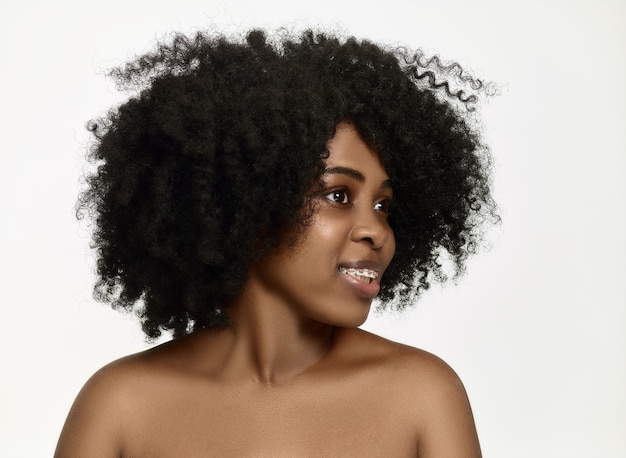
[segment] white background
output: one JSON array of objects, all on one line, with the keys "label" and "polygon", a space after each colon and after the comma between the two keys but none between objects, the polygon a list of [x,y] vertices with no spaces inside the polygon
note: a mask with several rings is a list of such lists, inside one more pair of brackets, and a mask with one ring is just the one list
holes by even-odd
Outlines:
[{"label": "white background", "polygon": [[189,31],[214,24],[229,32],[256,26],[321,26],[388,43],[401,43],[439,53],[502,85],[502,95],[483,105],[483,119],[495,159],[495,191],[504,223],[491,233],[492,249],[474,258],[459,284],[430,290],[412,311],[400,317],[373,317],[365,327],[388,337],[432,351],[447,360],[463,378],[472,402],[485,457],[626,457],[626,164],[626,3],[620,0],[570,1],[421,1],[232,1],[10,1],[0,2],[0,263],[0,316],[5,329],[0,338],[0,457],[50,456],[72,400],[89,375],[111,360],[146,347],[136,322],[92,300],[93,265],[87,227],[76,222],[73,213],[86,143],[85,121],[100,114],[121,97],[101,72],[148,48],[155,39],[172,30]]}]

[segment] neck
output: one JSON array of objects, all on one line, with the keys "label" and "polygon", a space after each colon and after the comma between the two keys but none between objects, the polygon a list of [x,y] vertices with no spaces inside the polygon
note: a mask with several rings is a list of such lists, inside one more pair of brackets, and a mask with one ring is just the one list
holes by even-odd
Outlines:
[{"label": "neck", "polygon": [[233,323],[232,327],[225,331],[225,344],[228,357],[224,359],[225,372],[235,376],[254,379],[255,381],[270,385],[287,380],[307,370],[321,360],[328,352],[332,343],[333,327],[303,316],[296,311],[294,306],[283,298],[275,295],[252,275],[242,294],[232,306],[227,309]]}]

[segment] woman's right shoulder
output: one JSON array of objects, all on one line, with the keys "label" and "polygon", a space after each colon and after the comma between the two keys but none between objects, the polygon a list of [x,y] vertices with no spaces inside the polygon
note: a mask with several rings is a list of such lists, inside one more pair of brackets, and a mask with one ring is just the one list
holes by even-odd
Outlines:
[{"label": "woman's right shoulder", "polygon": [[122,454],[126,434],[133,423],[133,418],[141,414],[141,407],[145,402],[147,379],[152,378],[155,371],[148,355],[144,352],[119,359],[106,365],[93,374],[84,385],[77,396],[69,412],[58,442],[55,457],[93,456],[118,457]]},{"label": "woman's right shoulder", "polygon": [[82,399],[83,396],[93,402],[100,402],[104,401],[109,403],[114,401],[126,403],[136,395],[142,380],[149,376],[149,372],[154,372],[154,364],[151,363],[146,352],[142,352],[123,357],[109,363],[97,370],[94,374],[90,376],[78,395],[77,400]]}]

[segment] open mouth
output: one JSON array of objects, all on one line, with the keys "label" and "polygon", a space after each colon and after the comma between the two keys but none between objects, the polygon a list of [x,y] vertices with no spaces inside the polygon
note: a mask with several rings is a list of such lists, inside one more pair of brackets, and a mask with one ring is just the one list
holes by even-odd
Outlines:
[{"label": "open mouth", "polygon": [[365,283],[369,284],[373,279],[377,279],[379,275],[377,271],[372,270],[368,269],[348,268],[342,266],[338,267],[340,272],[351,276]]}]

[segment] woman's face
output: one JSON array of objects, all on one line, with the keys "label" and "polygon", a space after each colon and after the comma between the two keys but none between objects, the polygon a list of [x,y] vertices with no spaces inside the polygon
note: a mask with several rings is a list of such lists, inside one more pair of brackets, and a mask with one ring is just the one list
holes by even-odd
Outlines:
[{"label": "woman's face", "polygon": [[363,323],[367,317],[372,300],[379,292],[381,279],[395,252],[394,234],[388,223],[389,206],[393,194],[388,176],[377,154],[365,144],[350,124],[340,124],[328,145],[329,154],[323,179],[324,187],[312,196],[315,211],[310,224],[294,247],[281,248],[272,253],[261,263],[253,268],[252,276],[259,280],[271,295],[307,318],[337,326],[355,327]]}]

